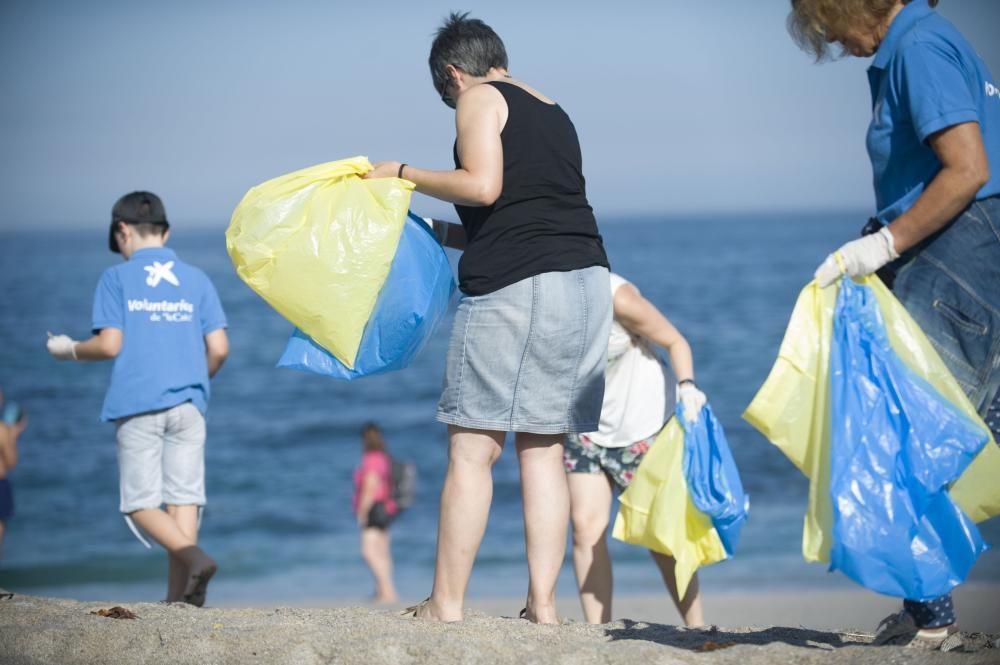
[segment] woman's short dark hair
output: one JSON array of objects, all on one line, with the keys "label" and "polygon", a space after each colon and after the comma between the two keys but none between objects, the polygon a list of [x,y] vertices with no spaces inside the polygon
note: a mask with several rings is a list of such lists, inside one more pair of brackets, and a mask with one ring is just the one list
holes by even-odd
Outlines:
[{"label": "woman's short dark hair", "polygon": [[485,76],[491,68],[508,69],[508,58],[503,42],[491,28],[479,19],[469,18],[467,13],[452,12],[438,30],[430,51],[429,62],[433,83],[438,93],[443,95],[448,82],[447,65],[451,65],[473,76]]},{"label": "woman's short dark hair", "polygon": [[361,435],[364,452],[381,451],[386,451],[385,442],[380,429],[374,422],[367,422],[362,426]]}]

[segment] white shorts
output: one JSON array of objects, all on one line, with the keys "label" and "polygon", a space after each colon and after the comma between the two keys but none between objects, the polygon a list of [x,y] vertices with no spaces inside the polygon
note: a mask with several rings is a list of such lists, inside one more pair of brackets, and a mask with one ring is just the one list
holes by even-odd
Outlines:
[{"label": "white shorts", "polygon": [[120,512],[127,514],[143,509],[159,508],[162,504],[203,506],[205,502],[204,455],[206,432],[204,417],[190,401],[168,409],[135,415],[117,420],[117,449],[120,483]]}]

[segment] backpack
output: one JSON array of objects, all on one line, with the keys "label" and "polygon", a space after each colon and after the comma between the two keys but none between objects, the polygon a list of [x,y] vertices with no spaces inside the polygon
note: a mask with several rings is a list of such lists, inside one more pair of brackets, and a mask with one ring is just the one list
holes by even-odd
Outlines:
[{"label": "backpack", "polygon": [[391,459],[391,494],[399,512],[409,507],[414,502],[416,491],[416,465],[410,461],[403,461]]}]

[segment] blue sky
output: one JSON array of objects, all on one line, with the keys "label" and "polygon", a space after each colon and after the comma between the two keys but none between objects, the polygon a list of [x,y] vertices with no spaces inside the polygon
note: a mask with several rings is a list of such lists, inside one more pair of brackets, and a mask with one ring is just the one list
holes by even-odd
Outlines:
[{"label": "blue sky", "polygon": [[[449,168],[454,119],[432,88],[425,61],[433,32],[450,9],[467,10],[491,24],[506,42],[512,72],[558,100],[571,115],[580,135],[590,198],[601,220],[636,214],[661,216],[813,209],[870,209],[873,199],[863,138],[870,111],[864,61],[853,59],[818,66],[794,46],[784,29],[788,0],[561,2],[341,2],[116,1],[62,2],[7,0],[0,5],[0,229],[104,226],[115,198],[136,188],[159,192],[175,225],[223,226],[246,189],[264,180],[315,163],[362,154],[374,159],[397,159],[429,168]],[[993,34],[1000,23],[998,0],[943,0],[940,8],[976,46],[994,73],[1000,72],[1000,45]],[[425,215],[455,216],[448,206],[417,195],[412,207]]]}]

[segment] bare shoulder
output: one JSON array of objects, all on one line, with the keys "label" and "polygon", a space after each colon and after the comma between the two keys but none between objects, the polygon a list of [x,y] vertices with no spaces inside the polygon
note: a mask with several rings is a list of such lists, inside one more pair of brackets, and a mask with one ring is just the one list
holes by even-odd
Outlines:
[{"label": "bare shoulder", "polygon": [[478,107],[506,107],[506,103],[501,93],[492,85],[480,84],[472,87],[459,97],[459,104],[467,106],[474,105]]},{"label": "bare shoulder", "polygon": [[614,300],[616,303],[620,301],[624,304],[630,304],[644,299],[638,288],[629,282],[624,282],[614,291]]},{"label": "bare shoulder", "polygon": [[460,136],[464,133],[477,127],[489,127],[491,131],[501,132],[506,123],[508,110],[506,102],[502,94],[491,85],[480,84],[468,89],[459,97],[455,117],[457,130]]}]

